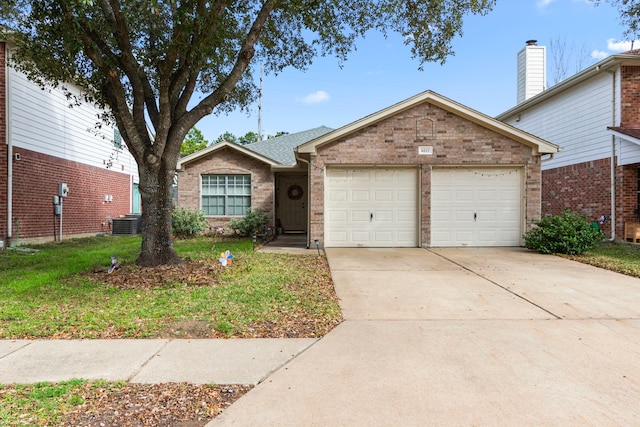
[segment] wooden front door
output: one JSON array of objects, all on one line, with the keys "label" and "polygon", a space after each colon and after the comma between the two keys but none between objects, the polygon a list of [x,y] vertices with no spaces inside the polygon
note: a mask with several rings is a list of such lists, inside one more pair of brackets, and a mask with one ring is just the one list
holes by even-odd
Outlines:
[{"label": "wooden front door", "polygon": [[279,181],[279,198],[278,202],[279,210],[278,215],[284,232],[298,232],[303,233],[307,231],[307,218],[308,194],[307,175],[281,175]]}]

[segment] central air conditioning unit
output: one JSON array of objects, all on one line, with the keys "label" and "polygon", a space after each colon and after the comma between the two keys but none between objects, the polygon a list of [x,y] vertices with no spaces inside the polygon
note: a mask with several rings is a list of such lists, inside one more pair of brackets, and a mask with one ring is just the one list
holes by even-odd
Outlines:
[{"label": "central air conditioning unit", "polygon": [[137,216],[129,216],[122,218],[117,218],[113,219],[112,230],[112,235],[117,236],[117,235],[124,236],[136,235],[140,233],[140,217],[136,215]]}]

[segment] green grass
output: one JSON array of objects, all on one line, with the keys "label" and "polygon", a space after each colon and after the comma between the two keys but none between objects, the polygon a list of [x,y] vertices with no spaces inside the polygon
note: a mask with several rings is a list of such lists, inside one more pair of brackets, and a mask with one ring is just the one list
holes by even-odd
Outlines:
[{"label": "green grass", "polygon": [[[122,289],[106,283],[98,283],[82,273],[98,268],[109,267],[112,253],[125,265],[116,275],[128,268],[136,274],[134,262],[140,247],[140,237],[101,237],[66,241],[34,247],[40,252],[31,254],[5,250],[0,260],[0,339],[29,338],[147,338],[165,336],[177,323],[190,321],[205,323],[224,335],[244,335],[243,330],[249,326],[266,322],[285,323],[297,318],[319,324],[317,334],[340,318],[340,310],[330,285],[330,277],[324,261],[313,256],[300,256],[253,252],[251,241],[234,239],[214,243],[211,239],[199,238],[176,241],[175,247],[180,256],[188,260],[204,259],[215,267],[217,278],[214,285],[193,285],[187,277],[160,286],[138,289]],[[233,264],[226,268],[218,267],[219,254],[228,249],[235,257]]]},{"label": "green grass", "polygon": [[85,382],[81,380],[72,380],[64,382],[54,383],[43,382],[30,385],[19,385],[7,386],[0,384],[0,425],[7,426],[18,426],[59,425],[63,414],[84,403],[82,386]]},{"label": "green grass", "polygon": [[640,245],[636,245],[627,243],[620,243],[602,242],[591,250],[582,255],[572,256],[567,257],[578,261],[634,277],[640,277]]}]

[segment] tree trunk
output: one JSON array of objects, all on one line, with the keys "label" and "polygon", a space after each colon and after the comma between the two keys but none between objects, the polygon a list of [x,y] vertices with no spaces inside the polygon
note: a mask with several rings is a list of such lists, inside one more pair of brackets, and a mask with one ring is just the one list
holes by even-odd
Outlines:
[{"label": "tree trunk", "polygon": [[182,263],[182,261],[173,248],[172,227],[172,216],[174,205],[172,184],[175,172],[175,167],[167,169],[165,161],[161,161],[159,166],[139,167],[141,200],[142,204],[142,243],[141,252],[136,262],[140,266],[153,266]]}]

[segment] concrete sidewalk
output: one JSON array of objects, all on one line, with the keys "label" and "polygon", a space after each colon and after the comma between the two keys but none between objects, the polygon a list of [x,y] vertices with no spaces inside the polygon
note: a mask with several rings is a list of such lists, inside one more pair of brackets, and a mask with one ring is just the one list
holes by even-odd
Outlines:
[{"label": "concrete sidewalk", "polygon": [[77,378],[93,380],[126,381],[140,383],[188,382],[202,384],[256,384],[315,343],[317,339],[212,339],[208,340],[158,339],[147,340],[0,340],[0,383],[33,383],[43,381],[55,382]]}]

